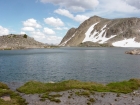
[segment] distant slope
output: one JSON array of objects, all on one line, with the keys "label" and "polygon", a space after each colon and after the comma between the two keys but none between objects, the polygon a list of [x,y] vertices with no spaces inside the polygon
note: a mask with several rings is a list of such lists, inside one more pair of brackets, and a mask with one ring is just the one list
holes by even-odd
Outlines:
[{"label": "distant slope", "polygon": [[26,35],[17,35],[11,34],[13,35],[8,35],[0,36],[0,47],[1,51],[3,49],[18,49],[33,48],[44,48],[48,46],[44,44],[34,40],[34,39],[30,37],[25,34]]},{"label": "distant slope", "polygon": [[[76,29],[70,29],[67,33],[66,35],[62,40],[60,44],[60,46],[78,46],[82,44],[84,45],[87,45],[88,42],[93,46],[95,42],[95,45],[100,44],[119,47],[140,47],[140,18],[130,18],[112,19],[107,19],[96,16],[94,16],[85,21]],[[87,42],[85,43],[87,44],[83,44],[83,43]],[[72,32],[70,31],[73,30]]]}]

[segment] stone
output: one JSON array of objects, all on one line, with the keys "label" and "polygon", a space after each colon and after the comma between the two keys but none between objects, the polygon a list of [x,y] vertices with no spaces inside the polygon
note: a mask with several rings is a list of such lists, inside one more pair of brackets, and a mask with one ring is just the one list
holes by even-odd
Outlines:
[{"label": "stone", "polygon": [[135,50],[126,51],[125,53],[127,54],[136,55],[140,55],[140,49],[133,49]]},{"label": "stone", "polygon": [[11,97],[9,96],[2,96],[1,99],[5,101],[11,101]]}]

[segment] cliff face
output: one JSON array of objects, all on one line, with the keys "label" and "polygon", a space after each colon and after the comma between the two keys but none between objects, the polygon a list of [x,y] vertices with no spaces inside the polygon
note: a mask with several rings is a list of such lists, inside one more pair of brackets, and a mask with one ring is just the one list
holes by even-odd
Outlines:
[{"label": "cliff face", "polygon": [[113,19],[106,19],[96,16],[94,16],[90,18],[82,23],[78,28],[73,31],[73,33],[68,32],[61,42],[60,45],[61,46],[77,46],[84,43],[89,43],[87,42],[93,43],[92,46],[94,43],[99,44],[104,44],[112,46],[123,47],[140,47],[140,18],[131,18]]},{"label": "cliff face", "polygon": [[8,35],[0,36],[0,49],[18,49],[33,48],[43,48],[48,47],[46,45],[37,41],[36,41],[32,38],[26,35],[17,35],[11,34],[13,35]]}]

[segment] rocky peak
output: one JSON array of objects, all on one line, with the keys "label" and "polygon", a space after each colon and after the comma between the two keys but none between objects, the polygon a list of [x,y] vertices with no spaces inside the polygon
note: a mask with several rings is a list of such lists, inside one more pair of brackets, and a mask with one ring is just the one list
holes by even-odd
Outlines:
[{"label": "rocky peak", "polygon": [[[140,24],[140,18],[128,18],[112,19],[108,19],[102,18],[98,16],[93,16],[83,22],[72,34],[68,32],[66,36],[70,36],[66,40],[65,36],[63,40],[62,40],[60,45],[67,46],[77,46],[82,43],[87,41],[88,42],[92,42],[98,44],[96,43],[102,44],[106,44],[120,47],[123,46],[127,47],[130,46],[140,46],[140,28],[139,30]],[[114,42],[118,42],[117,44]],[[133,42],[131,43],[131,40]],[[123,44],[118,44],[121,43]],[[65,38],[65,42],[64,41]],[[122,42],[119,42],[120,41]]]}]

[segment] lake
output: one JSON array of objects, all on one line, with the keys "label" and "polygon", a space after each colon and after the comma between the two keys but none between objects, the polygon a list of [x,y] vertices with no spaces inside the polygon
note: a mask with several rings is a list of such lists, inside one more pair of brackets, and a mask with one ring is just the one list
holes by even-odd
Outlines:
[{"label": "lake", "polygon": [[41,82],[55,81],[53,82],[59,81],[73,79],[84,81],[93,81],[103,83],[105,83],[117,81],[127,80],[131,78],[140,78],[140,56],[136,55],[128,55],[124,52],[133,48],[102,48],[94,47],[96,48],[91,47],[87,48],[77,47],[62,47],[64,48],[48,49],[38,49],[16,50],[10,50],[0,51],[0,81],[3,82],[26,82],[30,80],[43,81]]}]

